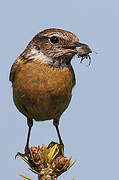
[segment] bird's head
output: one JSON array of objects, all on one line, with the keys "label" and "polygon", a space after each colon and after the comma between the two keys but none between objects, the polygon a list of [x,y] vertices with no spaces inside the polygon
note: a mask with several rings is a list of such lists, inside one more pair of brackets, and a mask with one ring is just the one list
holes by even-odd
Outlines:
[{"label": "bird's head", "polygon": [[57,66],[66,65],[70,64],[70,62],[72,58],[75,54],[78,54],[78,52],[76,49],[76,47],[83,47],[85,44],[80,43],[78,38],[77,37],[77,36],[70,32],[64,30],[52,28],[53,29],[47,29],[37,34],[31,41],[27,47],[25,51],[28,58],[34,60],[38,60],[38,59],[44,62],[53,66]]}]

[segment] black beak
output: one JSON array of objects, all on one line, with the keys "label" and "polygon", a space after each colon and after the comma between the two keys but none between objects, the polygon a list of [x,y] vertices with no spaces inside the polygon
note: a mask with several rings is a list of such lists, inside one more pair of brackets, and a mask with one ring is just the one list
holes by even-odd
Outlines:
[{"label": "black beak", "polygon": [[[68,49],[69,49],[69,52],[73,54],[78,54],[82,56],[83,55],[85,55],[91,53],[92,51],[89,47],[88,45],[78,42],[75,42],[75,43],[68,45],[63,46],[63,48]],[[76,50],[76,47],[80,47],[79,50]]]},{"label": "black beak", "polygon": [[76,43],[76,47],[79,47],[88,46],[88,45],[78,42]]}]

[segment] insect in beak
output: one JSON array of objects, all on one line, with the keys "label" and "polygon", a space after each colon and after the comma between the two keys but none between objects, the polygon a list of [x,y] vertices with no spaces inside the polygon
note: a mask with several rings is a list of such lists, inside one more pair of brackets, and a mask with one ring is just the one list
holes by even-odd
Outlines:
[{"label": "insect in beak", "polygon": [[89,66],[91,63],[91,58],[89,54],[93,52],[92,51],[89,47],[88,45],[80,43],[79,41],[77,44],[77,47],[80,47],[77,51],[78,58],[81,58],[80,62],[82,63],[84,59],[88,59],[89,61]]}]

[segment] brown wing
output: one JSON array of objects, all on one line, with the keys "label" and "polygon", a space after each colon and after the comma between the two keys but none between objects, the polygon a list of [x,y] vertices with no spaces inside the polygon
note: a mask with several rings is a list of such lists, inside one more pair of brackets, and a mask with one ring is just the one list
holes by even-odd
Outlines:
[{"label": "brown wing", "polygon": [[19,66],[19,59],[17,59],[13,64],[10,71],[9,79],[12,83],[14,80],[15,74],[17,69]]},{"label": "brown wing", "polygon": [[72,66],[70,66],[71,72],[72,72],[73,82],[73,88],[75,86],[76,82],[75,74]]}]

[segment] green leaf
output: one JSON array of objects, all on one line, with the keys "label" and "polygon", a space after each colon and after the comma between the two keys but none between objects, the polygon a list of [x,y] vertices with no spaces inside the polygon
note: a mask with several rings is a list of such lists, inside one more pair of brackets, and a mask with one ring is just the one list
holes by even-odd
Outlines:
[{"label": "green leaf", "polygon": [[[55,144],[51,149],[48,155],[49,164],[53,158],[55,157],[53,156],[57,148],[57,144]],[[56,156],[56,155],[55,156]]]},{"label": "green leaf", "polygon": [[27,168],[36,174],[41,175],[39,172],[31,168]]},{"label": "green leaf", "polygon": [[29,180],[33,180],[29,178],[24,176],[21,174],[18,175],[21,176],[21,177],[26,179]]}]

